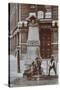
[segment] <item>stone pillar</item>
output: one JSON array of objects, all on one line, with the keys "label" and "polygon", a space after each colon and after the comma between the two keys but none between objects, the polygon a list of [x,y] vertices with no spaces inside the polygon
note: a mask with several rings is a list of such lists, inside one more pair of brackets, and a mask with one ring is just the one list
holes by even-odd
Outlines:
[{"label": "stone pillar", "polygon": [[39,49],[40,49],[38,45],[40,45],[39,34],[39,27],[37,26],[29,26],[28,38],[27,42],[29,46],[28,48],[27,46],[27,53],[28,59],[27,63],[31,64],[35,59],[37,57],[41,54],[40,53]]}]

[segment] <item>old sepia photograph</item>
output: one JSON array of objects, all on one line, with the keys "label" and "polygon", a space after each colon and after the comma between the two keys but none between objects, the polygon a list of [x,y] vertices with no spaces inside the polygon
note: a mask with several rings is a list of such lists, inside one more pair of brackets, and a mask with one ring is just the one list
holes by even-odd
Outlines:
[{"label": "old sepia photograph", "polygon": [[13,3],[9,3],[8,6],[8,43],[9,41],[8,46],[9,44],[8,50],[9,54],[8,52],[9,59],[8,57],[8,86],[11,87],[15,87],[30,86],[34,86],[49,85],[53,85],[58,84],[58,78],[59,74],[58,69],[59,69],[58,62],[58,6],[54,5],[45,5],[31,4]]}]

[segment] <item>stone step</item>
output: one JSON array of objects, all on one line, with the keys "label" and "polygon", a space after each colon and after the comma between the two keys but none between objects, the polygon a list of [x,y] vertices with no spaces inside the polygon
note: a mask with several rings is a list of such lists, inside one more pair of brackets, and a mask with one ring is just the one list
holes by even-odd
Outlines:
[{"label": "stone step", "polygon": [[31,77],[30,76],[26,78],[29,80],[51,80],[58,79],[58,75],[35,75]]},{"label": "stone step", "polygon": [[33,77],[33,78],[41,80],[49,80],[58,78],[58,76],[56,75],[43,75],[37,76],[38,75],[34,76]]}]

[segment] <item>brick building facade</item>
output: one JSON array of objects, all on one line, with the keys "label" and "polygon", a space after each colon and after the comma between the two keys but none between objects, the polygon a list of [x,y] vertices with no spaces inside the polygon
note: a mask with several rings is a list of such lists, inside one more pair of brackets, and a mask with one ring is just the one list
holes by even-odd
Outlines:
[{"label": "brick building facade", "polygon": [[30,23],[29,19],[31,20],[29,17],[35,16],[32,18],[36,17],[39,29],[40,46],[40,51],[42,59],[43,58],[50,58],[52,54],[57,55],[58,53],[58,6],[41,5],[27,4],[16,4],[12,3],[11,5],[10,3],[10,35],[11,33],[10,40],[10,51],[11,51],[10,53],[15,55],[16,53],[16,51],[17,45],[18,47],[21,43],[25,45],[21,45],[21,51],[20,49],[21,54],[26,54],[27,52],[27,46],[23,43],[27,43],[28,36],[29,30],[29,23]]}]

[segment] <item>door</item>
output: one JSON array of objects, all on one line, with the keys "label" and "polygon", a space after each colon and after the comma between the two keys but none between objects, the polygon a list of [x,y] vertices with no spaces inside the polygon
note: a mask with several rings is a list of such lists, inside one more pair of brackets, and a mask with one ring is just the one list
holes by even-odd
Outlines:
[{"label": "door", "polygon": [[40,49],[41,57],[44,58],[50,58],[51,56],[51,50],[52,52],[51,47],[51,30],[49,29],[41,29],[40,32]]}]

